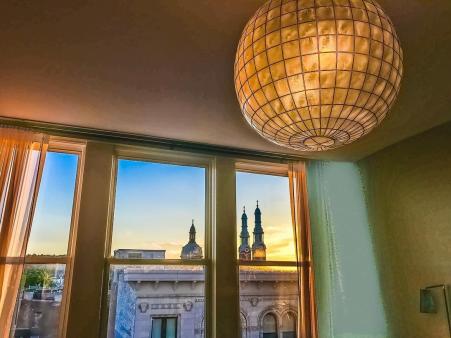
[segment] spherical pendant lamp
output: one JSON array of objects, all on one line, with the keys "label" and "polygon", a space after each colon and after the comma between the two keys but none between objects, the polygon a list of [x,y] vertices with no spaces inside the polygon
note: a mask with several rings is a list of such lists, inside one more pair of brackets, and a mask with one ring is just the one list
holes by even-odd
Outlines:
[{"label": "spherical pendant lamp", "polygon": [[260,7],[244,28],[237,50],[234,71],[236,93],[243,113],[249,124],[263,137],[277,144],[302,151],[321,151],[338,147],[352,142],[368,133],[382,121],[393,104],[398,93],[403,72],[402,60],[403,55],[393,24],[375,0],[270,0]]}]

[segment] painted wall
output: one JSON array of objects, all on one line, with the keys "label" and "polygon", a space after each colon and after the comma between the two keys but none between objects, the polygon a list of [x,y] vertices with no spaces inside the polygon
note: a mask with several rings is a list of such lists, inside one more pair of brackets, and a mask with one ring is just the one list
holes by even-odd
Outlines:
[{"label": "painted wall", "polygon": [[385,307],[390,330],[395,338],[435,338],[448,337],[448,331],[443,303],[438,292],[435,299],[439,302],[438,314],[419,314],[419,289],[430,284],[445,283],[451,284],[451,124],[449,123],[425,133],[392,146],[359,162],[366,179],[367,200],[371,226],[376,250]]},{"label": "painted wall", "polygon": [[308,166],[308,183],[316,288],[319,334],[320,338],[389,338],[386,322],[371,236],[360,171],[356,164],[348,163],[311,161]]}]

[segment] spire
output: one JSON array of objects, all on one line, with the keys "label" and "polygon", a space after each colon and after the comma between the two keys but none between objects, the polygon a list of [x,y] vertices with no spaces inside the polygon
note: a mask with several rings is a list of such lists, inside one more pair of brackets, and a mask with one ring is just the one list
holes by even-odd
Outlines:
[{"label": "spire", "polygon": [[189,242],[191,243],[195,242],[196,232],[194,224],[194,218],[192,221],[192,224],[190,228],[189,235]]},{"label": "spire", "polygon": [[261,215],[261,211],[259,207],[258,200],[257,205],[254,213],[255,219],[255,224],[253,233],[254,237],[252,248],[252,260],[266,260],[266,246],[264,243],[264,233],[262,225]]},{"label": "spire", "polygon": [[261,211],[258,204],[258,199],[257,202],[257,206],[254,213],[255,217],[255,223],[254,234],[256,233],[263,234],[263,231],[261,223],[262,223],[261,218]]},{"label": "spire", "polygon": [[245,207],[243,207],[243,213],[241,219],[241,229],[240,238],[239,255],[239,259],[242,260],[251,260],[251,249],[249,244],[249,240],[250,236],[248,231],[248,227],[247,222],[248,218],[245,211]]}]

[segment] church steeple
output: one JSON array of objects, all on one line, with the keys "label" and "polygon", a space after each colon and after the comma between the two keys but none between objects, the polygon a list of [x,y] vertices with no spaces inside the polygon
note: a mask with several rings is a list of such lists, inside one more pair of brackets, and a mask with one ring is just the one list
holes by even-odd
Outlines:
[{"label": "church steeple", "polygon": [[254,213],[255,219],[255,224],[253,233],[254,237],[252,248],[252,260],[266,260],[266,246],[264,243],[264,232],[262,226],[261,215],[261,211],[257,202],[257,206]]},{"label": "church steeple", "polygon": [[194,224],[194,220],[192,220],[192,224],[190,228],[189,235],[189,243],[195,243],[196,232]]},{"label": "church steeple", "polygon": [[243,213],[241,219],[241,229],[240,238],[241,240],[239,248],[239,259],[242,260],[251,260],[251,249],[249,244],[249,240],[250,236],[248,231],[248,227],[247,222],[248,218],[245,211],[245,207],[243,207]]}]

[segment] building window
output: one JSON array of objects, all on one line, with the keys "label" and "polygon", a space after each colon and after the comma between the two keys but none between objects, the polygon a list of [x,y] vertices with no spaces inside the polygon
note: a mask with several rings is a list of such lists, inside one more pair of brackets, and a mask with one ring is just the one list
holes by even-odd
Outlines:
[{"label": "building window", "polygon": [[11,337],[55,337],[62,336],[64,312],[67,307],[66,292],[69,287],[70,266],[68,266],[73,248],[70,240],[74,234],[74,216],[76,200],[78,169],[81,152],[70,152],[52,151],[52,144],[47,153],[30,233],[20,287],[18,294],[11,332]]},{"label": "building window", "polygon": [[205,328],[199,326],[205,313],[205,286],[206,256],[205,245],[206,201],[206,176],[208,167],[200,165],[185,165],[154,162],[143,160],[131,160],[119,157],[117,162],[114,211],[112,223],[111,256],[107,258],[110,279],[108,287],[108,337],[148,337],[148,332],[152,332],[151,337],[176,338],[177,318],[182,322],[181,332],[183,337],[200,337]]},{"label": "building window", "polygon": [[247,338],[247,327],[248,325],[247,320],[243,313],[240,313],[240,317],[241,331],[241,338]]},{"label": "building window", "polygon": [[296,330],[296,315],[292,312],[288,312],[283,315],[282,320],[282,330],[281,328],[282,334],[282,338],[295,338],[297,337]]},{"label": "building window", "polygon": [[[277,337],[277,331],[276,318],[280,318],[281,314],[292,309],[297,309],[299,296],[297,267],[294,235],[291,218],[288,177],[285,172],[278,172],[276,176],[270,172],[266,173],[261,173],[237,171],[236,178],[237,222],[238,244],[237,252],[239,267],[240,291],[240,310],[249,314],[249,321],[259,323],[259,326],[252,326],[248,328],[250,336]],[[268,308],[278,309],[263,317]]]},{"label": "building window", "polygon": [[152,320],[152,325],[151,338],[177,338],[177,317],[153,317]]},{"label": "building window", "polygon": [[263,338],[278,338],[277,329],[277,320],[275,315],[271,313],[267,313],[263,318],[262,329],[263,334]]}]

